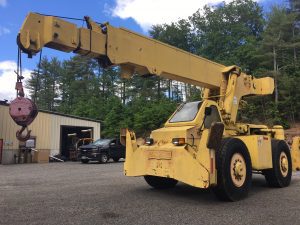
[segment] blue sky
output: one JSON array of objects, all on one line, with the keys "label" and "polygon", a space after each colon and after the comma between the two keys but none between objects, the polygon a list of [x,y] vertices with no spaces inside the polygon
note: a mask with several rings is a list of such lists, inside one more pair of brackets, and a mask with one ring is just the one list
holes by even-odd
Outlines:
[{"label": "blue sky", "polygon": [[[186,18],[198,9],[203,7],[204,4],[215,4],[223,0],[128,0],[87,0],[83,1],[77,0],[0,0],[0,94],[0,100],[4,98],[11,99],[15,92],[14,90],[15,75],[13,71],[16,65],[17,55],[16,37],[24,19],[29,12],[36,12],[55,15],[71,17],[82,18],[86,15],[90,16],[94,21],[103,22],[109,21],[111,25],[125,27],[139,33],[147,34],[147,31],[152,24],[157,24],[174,21],[180,18]],[[25,70],[26,77],[29,77],[30,70],[34,69],[38,61],[38,56],[28,60],[24,54],[23,59],[23,66]],[[45,48],[42,53],[49,58],[55,56],[61,59],[68,59],[72,54],[64,53]],[[257,0],[267,12],[271,5],[276,4],[282,4],[286,0]],[[227,2],[233,1],[231,0],[224,0]]]},{"label": "blue sky", "polygon": [[[8,0],[5,7],[0,7],[0,29],[6,29],[6,32],[1,32],[0,39],[0,46],[1,52],[0,57],[0,61],[9,60],[16,60],[17,54],[16,36],[28,12],[38,12],[46,14],[66,16],[79,18],[83,18],[83,16],[88,15],[96,21],[102,22],[103,21],[109,21],[112,25],[128,27],[138,32],[142,32],[142,28],[132,19],[121,19],[117,17],[110,16],[106,11],[109,6],[113,7],[115,5],[115,1],[111,0],[88,0],[84,1],[76,0]],[[45,55],[50,56],[57,56],[60,58],[67,58],[71,57],[67,54],[56,51],[45,49]],[[37,59],[31,60],[24,60],[24,66],[31,69],[35,66]]]}]

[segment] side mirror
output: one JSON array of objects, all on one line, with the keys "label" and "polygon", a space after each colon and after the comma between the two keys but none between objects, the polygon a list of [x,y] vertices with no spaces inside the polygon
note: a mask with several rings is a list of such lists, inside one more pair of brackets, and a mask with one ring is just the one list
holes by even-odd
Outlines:
[{"label": "side mirror", "polygon": [[212,112],[212,108],[210,107],[205,107],[205,116],[210,116]]}]

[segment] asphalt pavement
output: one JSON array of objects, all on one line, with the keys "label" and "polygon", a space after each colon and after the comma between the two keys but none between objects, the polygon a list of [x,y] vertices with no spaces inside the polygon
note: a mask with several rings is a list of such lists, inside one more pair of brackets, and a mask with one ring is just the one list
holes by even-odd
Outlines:
[{"label": "asphalt pavement", "polygon": [[241,224],[266,224],[295,225],[300,224],[300,172],[294,173],[290,187],[280,189],[267,187],[263,176],[254,174],[252,188],[248,198],[238,202],[221,202],[208,190],[202,190],[180,183],[172,190],[156,190],[149,187],[141,177],[134,178],[123,176],[123,163],[93,164],[82,164],[78,162],[69,162],[67,163],[0,165],[0,224],[6,224],[34,224],[38,225],[55,224],[118,224],[127,225],[139,224],[148,225],[161,224],[165,225],[184,224],[230,224],[234,225]]}]

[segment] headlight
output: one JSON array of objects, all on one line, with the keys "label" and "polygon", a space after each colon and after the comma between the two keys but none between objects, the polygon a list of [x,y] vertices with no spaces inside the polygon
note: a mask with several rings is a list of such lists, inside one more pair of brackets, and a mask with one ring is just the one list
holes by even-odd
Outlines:
[{"label": "headlight", "polygon": [[93,153],[97,153],[98,151],[98,149],[97,148],[93,148],[92,151]]},{"label": "headlight", "polygon": [[146,137],[145,144],[147,145],[151,145],[155,142],[154,141],[152,138],[148,137],[147,139]]},{"label": "headlight", "polygon": [[175,146],[180,146],[185,145],[185,138],[174,138],[173,137],[172,142]]}]

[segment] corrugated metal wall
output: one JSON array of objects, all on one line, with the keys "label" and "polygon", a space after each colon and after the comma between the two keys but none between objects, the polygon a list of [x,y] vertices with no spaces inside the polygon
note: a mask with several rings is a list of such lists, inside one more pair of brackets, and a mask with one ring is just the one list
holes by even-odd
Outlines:
[{"label": "corrugated metal wall", "polygon": [[3,149],[17,149],[19,145],[19,143],[15,137],[15,134],[18,129],[19,129],[17,125],[14,123],[10,117],[9,112],[9,107],[0,105],[0,138],[2,138],[4,143]]},{"label": "corrugated metal wall", "polygon": [[[59,115],[44,112],[40,112],[35,120],[29,127],[32,131],[31,135],[36,137],[36,149],[51,149],[51,154],[55,154],[59,153],[60,145],[60,130],[62,125],[70,126],[87,127],[92,127],[94,139],[100,138],[100,123],[98,122],[91,121]],[[20,127],[15,124],[11,118],[9,114],[9,106],[0,105],[0,139],[2,138],[4,142],[3,150],[11,149],[11,150],[19,148],[19,141],[16,139],[15,134]]]}]

